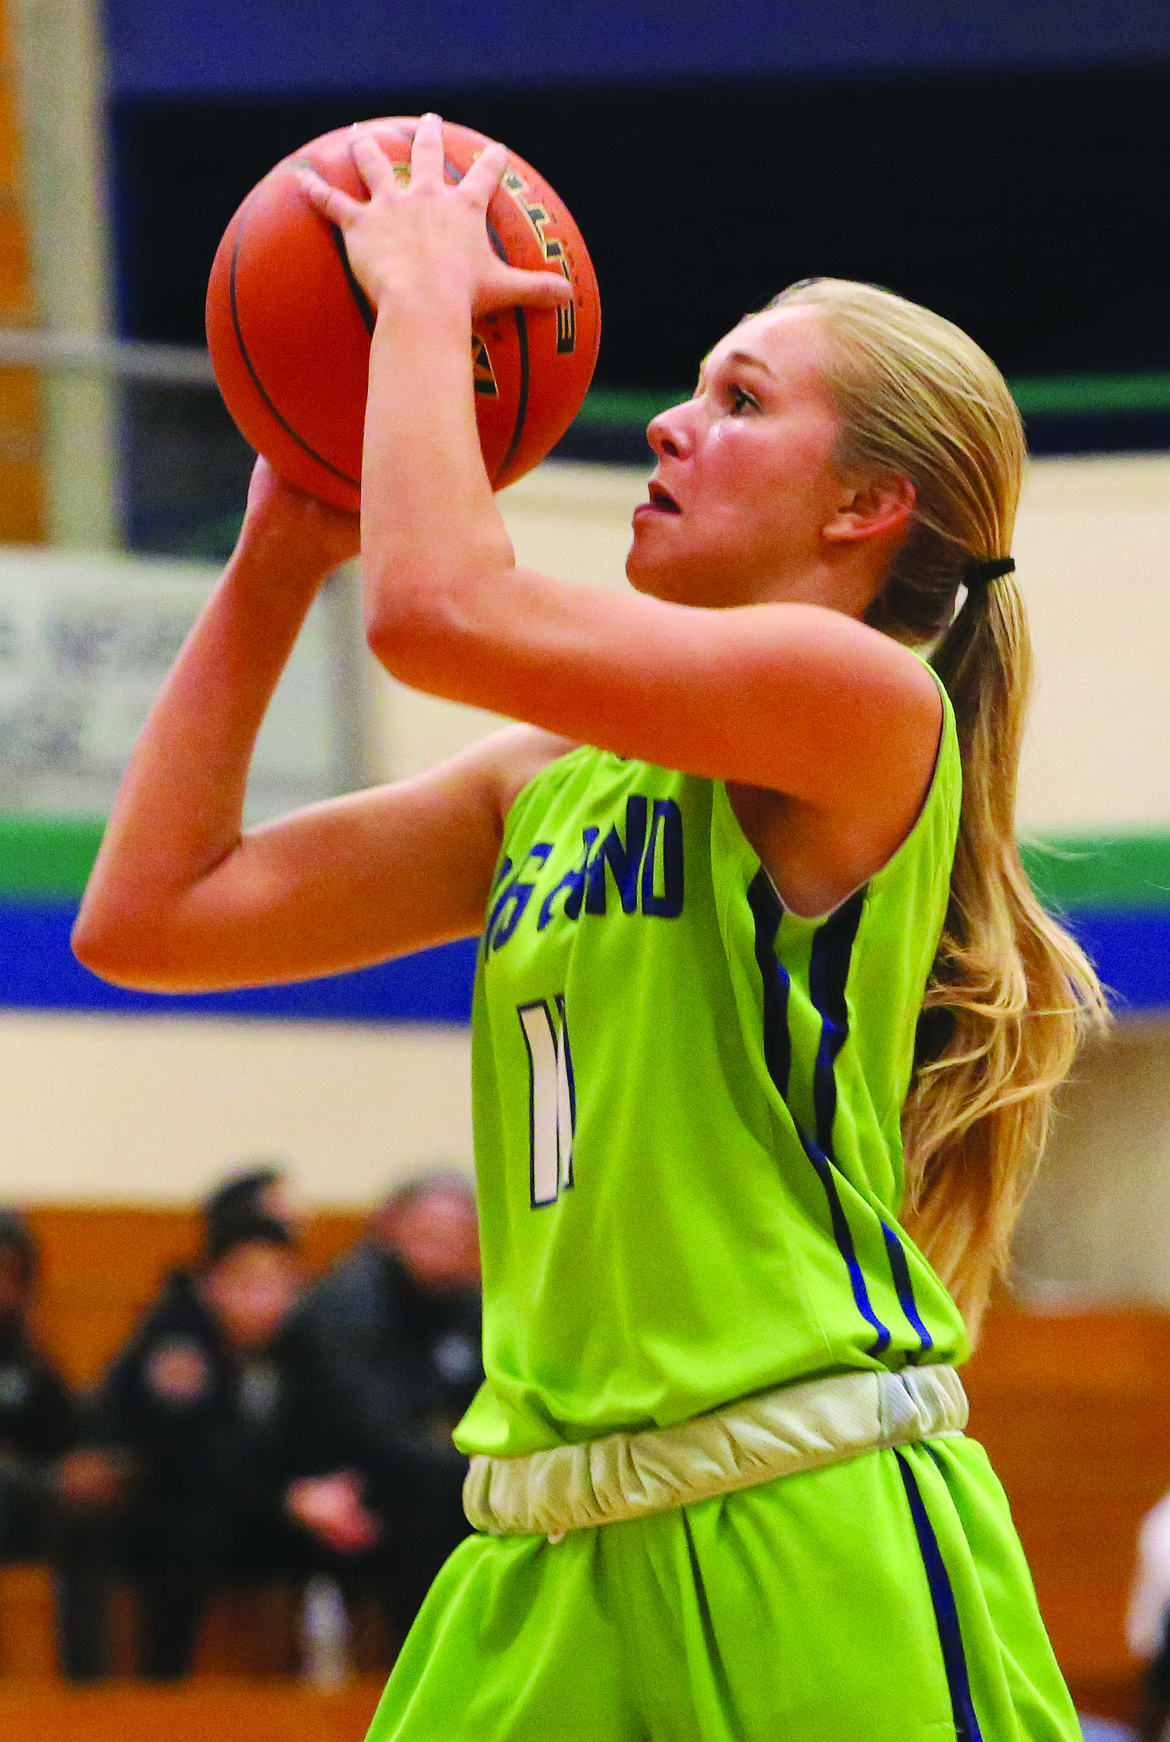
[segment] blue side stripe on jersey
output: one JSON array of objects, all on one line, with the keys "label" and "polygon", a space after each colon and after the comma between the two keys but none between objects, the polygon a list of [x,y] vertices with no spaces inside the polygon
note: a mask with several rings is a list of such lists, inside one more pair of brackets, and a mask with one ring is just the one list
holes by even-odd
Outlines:
[{"label": "blue side stripe on jersey", "polygon": [[[776,941],[784,910],[782,902],[762,867],[750,884],[747,898],[755,923],[755,953],[763,990],[763,1019],[765,1060],[772,1080],[782,1098],[787,1099],[791,1067],[791,1044],[787,1016],[791,977],[776,955]],[[794,1119],[797,1134],[826,1194],[833,1234],[848,1271],[856,1307],[877,1335],[871,1353],[880,1354],[890,1345],[890,1333],[874,1313],[828,1157]]]},{"label": "blue side stripe on jersey", "polygon": [[791,1065],[791,1045],[787,1017],[790,980],[787,971],[777,958],[775,946],[783,910],[782,902],[762,867],[750,884],[747,899],[755,924],[755,954],[763,985],[763,1030],[765,1061],[771,1078],[782,1099],[787,1097]]},{"label": "blue side stripe on jersey", "polygon": [[883,1221],[882,1228],[896,1291],[905,1316],[920,1340],[920,1350],[909,1358],[914,1362],[920,1361],[933,1346],[933,1340],[919,1313],[905,1251],[899,1233]]},{"label": "blue side stripe on jersey", "polygon": [[956,1603],[949,1576],[917,1482],[906,1458],[894,1449],[907,1497],[932,1600],[951,1702],[956,1742],[982,1742],[982,1733],[975,1710]]},{"label": "blue side stripe on jersey", "polygon": [[848,1036],[847,982],[853,948],[867,892],[864,887],[835,911],[814,936],[809,969],[809,993],[822,1025],[814,1069],[813,1096],[816,1125],[816,1143],[801,1131],[802,1143],[823,1184],[828,1199],[834,1235],[848,1270],[857,1309],[877,1334],[869,1353],[875,1357],[884,1354],[891,1344],[891,1334],[873,1308],[834,1176],[833,1129],[837,1107],[836,1060]]},{"label": "blue side stripe on jersey", "polygon": [[818,1174],[827,1197],[834,1237],[847,1268],[857,1309],[877,1335],[868,1353],[876,1357],[885,1353],[891,1343],[891,1333],[878,1317],[870,1301],[863,1272],[857,1256],[851,1229],[841,1203],[830,1160],[797,1124],[797,1130],[807,1157]]},{"label": "blue side stripe on jersey", "polygon": [[837,1108],[836,1060],[848,1037],[848,1012],[846,990],[852,952],[860,922],[866,891],[864,887],[835,911],[814,936],[809,969],[809,988],[812,1001],[821,1018],[822,1029],[814,1071],[813,1090],[817,1143],[826,1157],[833,1158],[833,1127]]}]

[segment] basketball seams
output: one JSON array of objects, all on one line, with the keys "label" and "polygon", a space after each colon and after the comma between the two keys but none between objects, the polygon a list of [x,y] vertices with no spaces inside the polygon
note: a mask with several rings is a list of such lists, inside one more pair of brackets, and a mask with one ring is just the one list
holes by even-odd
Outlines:
[{"label": "basketball seams", "polygon": [[[522,309],[517,306],[514,310],[516,321],[520,370],[516,409],[511,437],[504,458],[490,480],[495,489],[505,477],[508,468],[519,446],[527,419],[529,388],[529,361],[527,323]],[[489,240],[497,257],[511,265],[504,241],[489,217],[486,221]]]},{"label": "basketball seams", "polygon": [[353,271],[346,247],[343,234],[337,225],[331,223],[329,226],[336,253],[354,302],[368,335],[372,338],[375,330],[376,318],[375,312]]},{"label": "basketball seams", "polygon": [[237,349],[255,389],[264,406],[279,426],[307,456],[333,476],[360,492],[360,482],[316,451],[285,418],[272,401],[254,365],[244,340],[237,298],[237,268],[242,241],[250,209],[260,188],[246,201],[240,213],[238,228],[232,249],[228,281],[229,303]]},{"label": "basketball seams", "polygon": [[517,305],[514,309],[519,355],[519,378],[516,415],[511,442],[503,460],[492,481],[495,486],[506,480],[506,474],[517,452],[527,418],[530,372],[528,329],[525,311]]}]

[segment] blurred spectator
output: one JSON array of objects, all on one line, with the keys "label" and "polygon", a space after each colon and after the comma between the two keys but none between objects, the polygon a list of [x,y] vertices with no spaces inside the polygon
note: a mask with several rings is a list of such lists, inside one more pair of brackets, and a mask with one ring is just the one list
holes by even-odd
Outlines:
[{"label": "blurred spectator", "polygon": [[304,1281],[292,1236],[282,1222],[239,1207],[231,1215],[210,1222],[204,1258],[198,1273],[175,1273],[104,1377],[84,1448],[64,1461],[62,1483],[75,1506],[71,1546],[61,1577],[77,1611],[95,1617],[83,1677],[108,1672],[108,1592],[118,1574],[128,1577],[140,1596],[141,1672],[153,1679],[175,1679],[189,1671],[207,1598],[218,1584],[304,1577],[320,1564],[309,1537],[292,1524],[283,1508],[299,1411],[298,1373],[285,1328]]},{"label": "blurred spectator", "polygon": [[1170,1494],[1165,1495],[1143,1520],[1138,1541],[1138,1566],[1127,1617],[1127,1638],[1132,1653],[1146,1663],[1142,1691],[1143,1697],[1138,1732],[1142,1742],[1160,1742],[1170,1721]]},{"label": "blurred spectator", "polygon": [[276,1161],[258,1160],[227,1175],[202,1203],[202,1214],[206,1238],[211,1239],[230,1229],[238,1219],[260,1215],[282,1224],[294,1237],[301,1233],[301,1219],[289,1189],[287,1169]]},{"label": "blurred spectator", "polygon": [[462,1174],[444,1168],[420,1175],[396,1189],[372,1217],[365,1235],[306,1296],[296,1316],[295,1332],[303,1341],[316,1404],[313,1438],[317,1469],[289,1488],[288,1509],[302,1526],[378,1584],[396,1629],[405,1634],[440,1565],[468,1531],[460,1496],[467,1463],[453,1448],[450,1433],[482,1382],[478,1231],[473,1189]]},{"label": "blurred spectator", "polygon": [[[76,1429],[76,1412],[65,1381],[31,1334],[30,1319],[39,1268],[39,1251],[28,1225],[13,1211],[0,1211],[0,1563],[49,1558],[57,1543],[57,1502],[56,1463],[72,1443]],[[69,1638],[63,1642],[68,1656]]]}]

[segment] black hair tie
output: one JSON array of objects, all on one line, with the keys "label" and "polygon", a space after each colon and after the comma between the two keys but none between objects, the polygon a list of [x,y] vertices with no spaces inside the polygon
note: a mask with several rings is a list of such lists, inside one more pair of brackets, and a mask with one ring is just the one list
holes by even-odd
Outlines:
[{"label": "black hair tie", "polygon": [[1015,571],[1016,565],[1013,557],[1008,556],[1003,558],[973,559],[966,564],[963,573],[963,584],[969,592],[986,587],[990,582]]}]

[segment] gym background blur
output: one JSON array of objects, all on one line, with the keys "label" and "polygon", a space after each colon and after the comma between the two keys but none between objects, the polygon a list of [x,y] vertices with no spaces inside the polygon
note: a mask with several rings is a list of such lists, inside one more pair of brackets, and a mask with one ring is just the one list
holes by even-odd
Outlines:
[{"label": "gym background blur", "polygon": [[[1094,952],[1121,1016],[1114,1038],[1083,1061],[1017,1244],[1017,1291],[997,1304],[970,1375],[974,1420],[1008,1486],[1060,1659],[1085,1711],[1157,1734],[1123,1630],[1140,1520],[1170,1485],[1170,767],[1164,743],[1165,651],[1170,644],[1170,235],[1163,191],[1170,154],[1170,16],[1156,0],[1017,0],[936,8],[905,0],[739,0],[735,6],[603,0],[472,8],[465,0],[297,0],[4,0],[0,192],[0,1201],[24,1208],[42,1252],[36,1336],[73,1386],[94,1386],[170,1268],[195,1256],[195,1205],[228,1156],[289,1155],[308,1215],[297,1261],[314,1273],[352,1243],[367,1209],[424,1157],[470,1155],[467,1019],[472,950],[458,946],[348,977],[265,993],[166,1001],[104,988],[71,961],[67,930],[135,726],[238,525],[250,456],[219,405],[201,347],[202,297],[215,242],[239,200],[276,158],[325,128],[369,115],[435,109],[504,139],[548,176],[580,221],[601,277],[605,325],[596,388],[556,457],[502,500],[521,559],[594,584],[619,584],[630,510],[645,486],[644,421],[690,385],[699,356],[730,323],[792,279],[822,272],[877,280],[958,320],[1001,362],[1027,418],[1035,460],[1014,550],[1033,613],[1041,673],[1021,797],[1030,869]],[[254,817],[357,782],[408,774],[490,727],[490,719],[402,691],[376,670],[361,645],[352,574],[331,582],[278,699],[249,795]],[[49,1551],[0,1571],[0,1711],[14,1737],[53,1727],[54,1700],[91,1700],[94,1735],[157,1723],[139,1688],[55,1692]],[[280,1619],[254,1602],[230,1619],[213,1599],[184,1698],[244,1699]],[[359,1735],[375,1685],[359,1680],[315,1710],[316,1734]],[[272,1690],[228,1726],[260,1741],[280,1719]]]}]

